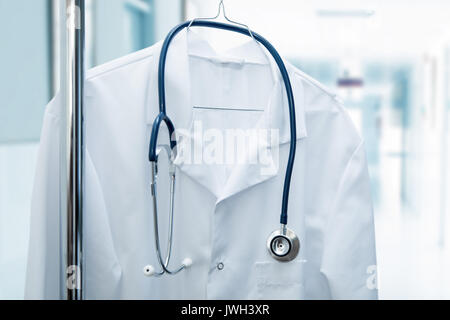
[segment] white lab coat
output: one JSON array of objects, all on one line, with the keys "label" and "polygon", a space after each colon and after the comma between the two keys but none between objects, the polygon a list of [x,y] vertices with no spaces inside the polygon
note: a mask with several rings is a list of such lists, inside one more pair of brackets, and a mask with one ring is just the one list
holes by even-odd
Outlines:
[{"label": "white lab coat", "polygon": [[[181,145],[191,141],[196,148],[203,148],[191,135],[194,124],[201,120],[205,129],[258,128],[279,130],[279,143],[268,148],[270,156],[278,156],[278,164],[272,172],[261,173],[262,164],[241,164],[235,165],[191,163],[178,159],[172,268],[177,267],[186,256],[193,260],[193,267],[173,277],[146,278],[142,270],[147,263],[158,267],[155,251],[150,191],[150,167],[148,149],[151,126],[158,112],[157,79],[160,44],[95,68],[87,73],[86,89],[86,168],[84,232],[85,256],[85,293],[87,299],[376,299],[376,262],[373,215],[367,166],[363,142],[344,109],[334,96],[299,70],[287,63],[295,97],[297,118],[297,151],[289,200],[289,226],[300,237],[301,249],[298,258],[291,263],[281,263],[272,259],[266,248],[267,236],[278,227],[284,179],[290,140],[288,107],[282,83],[267,55],[255,42],[250,41],[224,54],[217,53],[196,32],[180,32],[169,49],[166,78],[167,110],[177,128],[185,129]],[[59,230],[59,191],[60,123],[64,107],[58,96],[48,106],[44,123],[33,199],[30,248],[26,292],[28,299],[59,298],[60,235]],[[158,191],[163,249],[165,253],[167,224],[168,180],[161,168]],[[261,111],[249,112],[208,109],[209,107],[254,109]]]}]

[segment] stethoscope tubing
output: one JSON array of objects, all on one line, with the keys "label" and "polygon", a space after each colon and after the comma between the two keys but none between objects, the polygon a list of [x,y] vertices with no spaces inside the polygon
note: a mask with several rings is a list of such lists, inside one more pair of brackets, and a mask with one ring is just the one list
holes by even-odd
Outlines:
[{"label": "stethoscope tubing", "polygon": [[269,51],[276,63],[281,74],[285,87],[289,106],[290,124],[290,148],[283,190],[282,206],[281,210],[280,221],[281,225],[287,225],[288,219],[288,213],[289,193],[296,153],[297,138],[295,105],[292,87],[286,67],[282,59],[274,47],[263,37],[257,33],[253,32],[246,28],[214,21],[208,21],[197,20],[193,21],[188,21],[181,24],[172,29],[166,38],[162,46],[159,63],[158,78],[159,105],[160,113],[155,121],[152,131],[152,135],[150,143],[149,160],[153,162],[157,161],[157,141],[159,129],[162,123],[165,122],[168,128],[170,136],[170,144],[172,149],[175,149],[177,142],[174,134],[175,128],[167,113],[166,105],[165,76],[167,55],[169,47],[172,41],[178,33],[186,28],[193,27],[206,27],[220,29],[239,33],[251,37],[263,45]]},{"label": "stethoscope tubing", "polygon": [[[159,227],[157,201],[157,162],[152,162],[152,193],[153,215],[153,221],[155,237],[154,236],[156,250],[157,254],[157,258],[162,270],[156,273],[155,272],[155,276],[161,276],[165,273],[172,275],[177,274],[187,267],[183,264],[177,269],[173,271],[169,269],[170,259],[171,261],[173,238],[173,227],[174,209],[175,187],[175,183],[176,177],[174,172],[170,174],[170,184],[169,223],[169,228],[167,244],[167,250],[166,257],[165,261],[163,261],[160,242],[159,231]],[[168,155],[170,156],[170,151],[168,151]]]}]

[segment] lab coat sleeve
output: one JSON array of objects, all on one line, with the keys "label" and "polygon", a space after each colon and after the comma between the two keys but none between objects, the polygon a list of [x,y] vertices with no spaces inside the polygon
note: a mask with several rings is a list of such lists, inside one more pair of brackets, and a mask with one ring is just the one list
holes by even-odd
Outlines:
[{"label": "lab coat sleeve", "polygon": [[57,95],[47,106],[43,124],[34,184],[31,207],[30,236],[25,291],[25,300],[59,299],[59,280],[60,274],[59,265],[60,241],[59,237],[60,175],[60,139],[59,112],[62,106],[60,95]]},{"label": "lab coat sleeve", "polygon": [[332,299],[354,299],[361,300],[378,298],[376,278],[376,255],[373,211],[370,188],[370,183],[363,141],[360,143],[351,157],[342,175],[330,213],[326,228],[321,269],[322,274],[326,277]]}]

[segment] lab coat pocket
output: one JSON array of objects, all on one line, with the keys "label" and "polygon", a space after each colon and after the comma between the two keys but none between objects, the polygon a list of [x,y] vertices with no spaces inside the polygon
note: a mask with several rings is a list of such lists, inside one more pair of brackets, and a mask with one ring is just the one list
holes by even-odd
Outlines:
[{"label": "lab coat pocket", "polygon": [[257,299],[264,300],[293,300],[304,299],[304,284],[303,277],[305,260],[297,260],[289,263],[271,262],[259,262],[255,263],[255,268],[257,291]]}]

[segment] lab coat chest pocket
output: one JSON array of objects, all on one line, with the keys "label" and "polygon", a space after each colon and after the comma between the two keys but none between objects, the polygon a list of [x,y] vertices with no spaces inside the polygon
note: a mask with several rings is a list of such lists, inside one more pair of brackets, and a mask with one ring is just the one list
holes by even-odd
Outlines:
[{"label": "lab coat chest pocket", "polygon": [[305,260],[297,260],[289,263],[271,262],[258,262],[254,264],[256,279],[256,285],[257,299],[264,300],[295,300],[304,299],[304,268]]}]

